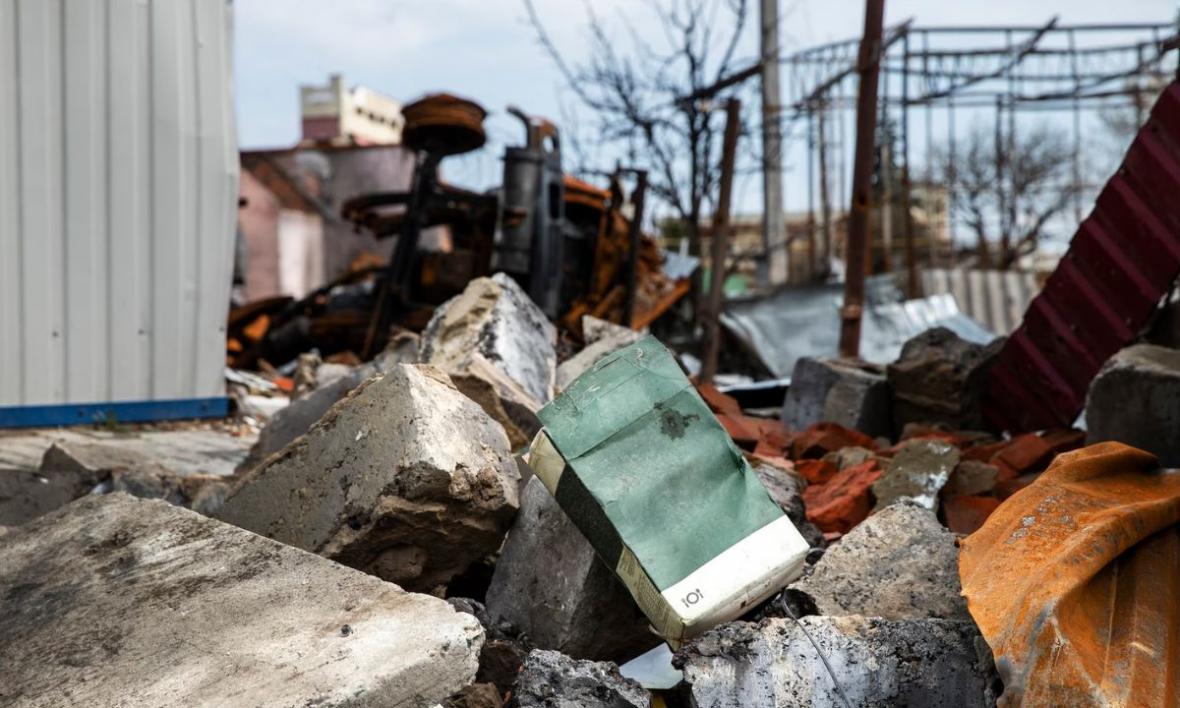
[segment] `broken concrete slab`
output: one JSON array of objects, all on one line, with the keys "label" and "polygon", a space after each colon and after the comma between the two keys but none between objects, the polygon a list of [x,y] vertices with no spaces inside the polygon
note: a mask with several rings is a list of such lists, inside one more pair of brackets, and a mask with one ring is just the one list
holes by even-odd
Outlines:
[{"label": "broken concrete slab", "polygon": [[649,708],[652,699],[650,693],[635,682],[622,676],[616,664],[573,659],[556,651],[534,650],[528,655],[515,686],[513,697],[517,708]]},{"label": "broken concrete slab", "polygon": [[1180,350],[1148,344],[1140,344],[1123,349],[1106,362],[1090,386],[1085,409],[1088,444],[1106,441],[1118,441],[1155,454],[1164,467],[1180,467]]},{"label": "broken concrete slab", "polygon": [[491,277],[472,280],[461,294],[438,307],[422,335],[420,361],[438,367],[450,375],[456,386],[504,426],[514,448],[526,445],[540,427],[535,412],[554,395],[556,363],[556,328],[513,279],[501,272]]},{"label": "broken concrete slab", "polygon": [[93,442],[64,441],[53,444],[45,453],[40,464],[41,476],[48,478],[57,478],[64,475],[68,478],[82,477],[93,481],[92,487],[95,492],[125,492],[145,499],[161,499],[189,509],[205,487],[211,485],[222,486],[223,476],[202,474],[178,474],[168,469],[159,459],[140,449],[121,447],[116,441],[97,441]]},{"label": "broken concrete slab", "polygon": [[76,499],[89,493],[102,481],[101,476],[84,471],[63,471],[59,473],[45,473],[21,469],[0,469],[0,525],[18,526],[71,502]]},{"label": "broken concrete slab", "polygon": [[[587,338],[587,344],[583,349],[559,365],[556,371],[556,390],[564,390],[575,379],[590,368],[599,360],[605,356],[640,339],[642,335],[634,330],[607,322],[599,321],[605,326],[599,327],[593,340]],[[587,316],[582,319],[584,328],[587,319],[594,319]]]},{"label": "broken concrete slab", "polygon": [[217,517],[290,545],[312,551],[412,589],[435,591],[472,563],[498,549],[518,504],[518,471],[502,428],[453,386],[445,374],[430,366],[397,364],[389,373],[363,383],[334,406],[310,431],[244,477],[227,498]]},{"label": "broken concrete slab", "polygon": [[412,364],[417,362],[418,337],[411,333],[400,333],[390,340],[389,346],[372,361],[357,367],[344,367],[348,372],[338,376],[329,373],[321,375],[320,371],[326,367],[342,367],[337,364],[324,364],[317,368],[315,389],[294,400],[286,407],[270,418],[260,432],[257,442],[251,448],[249,454],[238,467],[238,472],[247,472],[300,436],[306,433],[329,409],[349,392],[368,379],[388,371],[398,364]]},{"label": "broken concrete slab", "polygon": [[39,468],[43,473],[66,471],[91,475],[101,479],[107,477],[115,470],[133,471],[154,476],[168,475],[173,473],[161,463],[143,451],[123,446],[114,441],[98,441],[86,443],[75,441],[63,441],[52,444],[44,453]]},{"label": "broken concrete slab", "polygon": [[939,327],[925,331],[906,342],[897,361],[887,366],[887,378],[893,394],[893,423],[898,434],[909,423],[942,424],[953,430],[987,430],[982,407],[989,371],[1004,341],[1000,338],[987,345],[975,344],[962,339],[949,329]]},{"label": "broken concrete slab", "polygon": [[618,578],[597,556],[592,547],[537,478],[532,478],[526,486],[521,501],[521,507],[503,548],[487,593],[487,611],[492,620],[510,622],[537,647],[556,650],[577,658],[625,661],[659,644],[661,640],[650,630],[648,621]]},{"label": "broken concrete slab", "polygon": [[[698,708],[745,708],[749,706],[808,706],[812,708],[866,708],[882,706],[982,708],[995,705],[991,654],[971,620],[912,619],[892,620],[855,616],[839,617],[807,616],[796,623],[790,619],[772,618],[758,624],[737,622],[717,627],[677,655],[691,689],[692,705]],[[839,684],[838,690],[811,640],[830,664]]]},{"label": "broken concrete slab", "polygon": [[140,454],[173,473],[184,476],[199,474],[226,476],[233,474],[236,465],[245,457],[255,438],[238,427],[229,428],[221,423],[199,423],[168,430],[150,429],[132,431],[67,428],[7,430],[0,431],[0,468],[39,470],[47,450],[54,444],[111,444],[121,450]]},{"label": "broken concrete slab", "polygon": [[900,500],[910,500],[928,509],[936,510],[939,493],[960,461],[960,451],[951,444],[938,440],[926,439],[915,439],[902,444],[887,466],[880,479],[874,482],[872,486],[878,510]]},{"label": "broken concrete slab", "polygon": [[637,339],[645,334],[647,330],[639,331],[633,330],[629,327],[598,318],[591,315],[583,315],[581,320],[583,339],[587,346],[594,344],[604,339],[610,338],[615,339],[633,336]]},{"label": "broken concrete slab", "polygon": [[859,615],[898,619],[918,618],[969,619],[961,593],[955,535],[946,530],[931,511],[912,503],[900,502],[876,512],[827,549],[823,557],[804,578],[788,587],[807,594],[812,598],[819,613],[825,615]]},{"label": "broken concrete slab", "polygon": [[803,356],[796,362],[782,410],[782,421],[792,430],[802,430],[818,422],[833,422],[875,437],[892,435],[893,430],[890,389],[882,368],[874,365],[838,359],[817,359]]},{"label": "broken concrete slab", "polygon": [[416,594],[323,559],[168,504],[117,494],[87,497],[7,534],[0,548],[0,593],[6,600],[0,619],[1,704],[34,706],[219,705],[286,706],[431,705],[472,682],[484,633],[473,617],[456,612],[442,600]]}]

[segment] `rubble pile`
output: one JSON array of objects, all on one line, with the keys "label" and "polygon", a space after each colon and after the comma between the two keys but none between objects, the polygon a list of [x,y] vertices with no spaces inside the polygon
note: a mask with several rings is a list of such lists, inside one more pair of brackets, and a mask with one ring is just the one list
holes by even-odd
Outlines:
[{"label": "rubble pile", "polygon": [[463,688],[474,679],[484,631],[471,616],[456,612],[442,600],[413,593],[307,553],[168,504],[117,494],[87,497],[7,533],[0,547],[0,585],[6,600],[0,619],[1,704],[7,705],[429,705]]},{"label": "rubble pile", "polygon": [[[45,451],[39,468],[0,473],[0,635],[0,704],[440,705],[449,708],[529,707],[994,705],[1002,692],[1036,685],[1045,642],[1066,641],[1077,666],[1094,658],[1074,617],[1022,644],[1028,628],[1007,626],[1046,611],[1085,613],[1047,593],[1078,588],[1096,603],[1108,578],[1097,561],[1045,587],[1035,587],[1040,556],[1068,553],[1069,509],[1041,522],[1048,507],[1076,497],[1110,517],[1090,535],[1106,549],[1103,565],[1138,543],[1126,566],[1153,568],[1175,551],[1176,485],[1147,453],[1099,446],[1077,453],[1088,433],[1059,428],[1004,437],[987,429],[982,388],[997,347],[965,343],[947,330],[932,330],[910,340],[895,363],[878,368],[847,360],[800,358],[781,410],[749,409],[713,385],[691,383],[658,341],[588,316],[581,323],[585,346],[559,360],[554,326],[511,278],[479,278],[437,310],[420,338],[401,334],[369,364],[301,358],[291,375],[291,403],[272,415],[233,476],[184,472],[117,443],[60,442]],[[663,556],[692,556],[708,538],[687,549],[659,538],[682,520],[663,509],[626,505],[648,467],[701,461],[733,471],[715,489],[773,521],[737,536],[742,544],[780,522],[802,537],[791,568],[773,586],[680,636],[653,629],[653,611],[675,613],[701,599],[699,588],[668,593],[651,578]],[[1174,351],[1135,347],[1112,359],[1092,386],[1087,409],[1091,439],[1130,437],[1134,425],[1162,439],[1142,443],[1166,459],[1175,440],[1148,423],[1174,420],[1167,394],[1180,375]],[[1120,536],[1120,484],[1133,486],[1140,501],[1133,538]],[[661,679],[644,680],[635,658],[662,647]],[[1009,545],[1050,530],[1061,546],[1031,548],[1019,559]],[[715,481],[703,476],[692,488],[656,488],[652,504],[699,491]],[[1019,598],[995,588],[992,572],[1031,586]],[[598,466],[622,477],[593,497]],[[726,548],[684,572],[701,579]],[[612,388],[644,376],[640,396]],[[634,527],[617,530],[624,510],[639,517]],[[1166,637],[1143,633],[1162,652]]]},{"label": "rubble pile", "polygon": [[519,473],[503,429],[480,408],[457,390],[445,374],[431,366],[398,364],[387,374],[364,383],[339,402],[306,433],[240,480],[217,515],[221,520],[360,569],[413,590],[431,590],[444,585],[478,559],[497,550],[518,506]]}]

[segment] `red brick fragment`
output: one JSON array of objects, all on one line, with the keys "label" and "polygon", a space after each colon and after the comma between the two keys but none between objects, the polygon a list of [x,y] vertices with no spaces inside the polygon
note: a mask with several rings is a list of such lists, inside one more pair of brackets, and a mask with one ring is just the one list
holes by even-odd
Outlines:
[{"label": "red brick fragment", "polygon": [[1012,479],[1024,473],[1043,470],[1055,455],[1052,449],[1039,435],[1032,433],[1026,433],[1009,440],[1005,446],[993,457],[991,463],[999,468],[1001,480]]},{"label": "red brick fragment", "polygon": [[808,486],[802,494],[807,518],[823,532],[846,533],[867,517],[873,505],[871,486],[882,474],[877,461],[873,460],[849,467],[837,473],[825,484]]},{"label": "red brick fragment", "polygon": [[834,463],[820,459],[805,459],[797,462],[795,466],[796,471],[811,484],[821,485],[827,483],[838,472],[838,468]]},{"label": "red brick fragment", "polygon": [[745,449],[753,449],[760,438],[761,432],[761,420],[744,416],[740,414],[736,415],[724,413],[717,413],[716,416],[718,420],[737,444]]},{"label": "red brick fragment", "polygon": [[1081,430],[1073,429],[1053,429],[1042,432],[1041,437],[1055,455],[1081,448],[1085,444],[1086,432]]},{"label": "red brick fragment", "polygon": [[943,501],[942,506],[948,528],[956,533],[963,534],[970,534],[979,529],[990,515],[1000,504],[1000,500],[993,497],[977,496],[955,496]]},{"label": "red brick fragment", "polygon": [[791,455],[794,459],[819,458],[828,453],[847,447],[857,446],[872,450],[877,448],[876,442],[867,435],[830,422],[816,423],[793,437],[791,445]]},{"label": "red brick fragment", "polygon": [[742,416],[742,409],[736,399],[719,391],[711,384],[698,384],[697,389],[702,398],[709,407],[716,413],[723,413],[731,415]]},{"label": "red brick fragment", "polygon": [[1010,497],[1031,484],[1043,473],[1039,471],[1024,474],[1014,478],[1005,480],[998,482],[995,490],[997,497],[1002,500]]}]

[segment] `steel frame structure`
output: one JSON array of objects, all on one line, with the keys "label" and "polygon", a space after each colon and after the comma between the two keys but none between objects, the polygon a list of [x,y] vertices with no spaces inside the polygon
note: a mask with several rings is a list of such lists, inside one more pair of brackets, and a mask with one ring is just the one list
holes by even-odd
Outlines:
[{"label": "steel frame structure", "polygon": [[[1128,23],[1062,25],[1054,18],[1041,25],[949,26],[916,27],[912,20],[885,29],[881,42],[879,110],[899,127],[901,184],[891,186],[900,190],[904,214],[904,238],[909,290],[914,293],[917,283],[910,201],[915,118],[924,113],[925,181],[933,184],[934,113],[945,110],[946,143],[954,162],[956,111],[991,112],[994,116],[996,146],[1014,147],[1018,113],[1037,111],[1063,112],[1071,115],[1072,151],[1071,183],[1067,185],[1074,193],[1073,219],[1080,224],[1084,214],[1082,155],[1082,113],[1101,109],[1133,107],[1140,125],[1157,92],[1176,71],[1180,35],[1176,24]],[[848,203],[848,119],[855,109],[858,38],[808,48],[779,59],[785,69],[787,94],[778,112],[785,130],[806,136],[809,225],[808,261],[815,264],[817,249],[825,259],[833,252],[831,218],[833,201],[843,209]],[[1012,200],[1005,201],[1005,191],[1014,189],[1012,173],[997,159],[996,186],[1001,232],[1007,219],[1016,219]],[[955,184],[948,184],[950,239],[955,244]],[[936,265],[943,257],[932,248],[925,259]]]}]

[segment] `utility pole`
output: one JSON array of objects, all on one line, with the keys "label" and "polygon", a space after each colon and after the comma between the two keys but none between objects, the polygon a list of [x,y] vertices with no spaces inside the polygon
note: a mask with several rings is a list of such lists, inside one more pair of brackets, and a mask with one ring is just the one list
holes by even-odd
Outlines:
[{"label": "utility pole", "polygon": [[780,110],[778,0],[761,0],[760,7],[761,32],[760,37],[763,195],[763,212],[762,237],[764,257],[759,275],[762,285],[785,281],[788,270],[783,209],[782,158],[782,138]]},{"label": "utility pole", "polygon": [[705,341],[700,378],[703,383],[711,383],[717,371],[720,348],[720,320],[724,299],[725,262],[728,250],[732,187],[735,168],[737,143],[740,131],[741,100],[730,98],[726,104],[726,120],[721,161],[719,192],[716,211],[712,221],[710,282],[704,327]]},{"label": "utility pole", "polygon": [[864,31],[858,54],[859,82],[857,104],[857,126],[850,215],[849,220],[846,276],[843,307],[841,313],[840,355],[849,358],[858,358],[865,286],[866,256],[871,198],[871,184],[877,112],[877,93],[884,8],[884,0],[866,0]]}]

